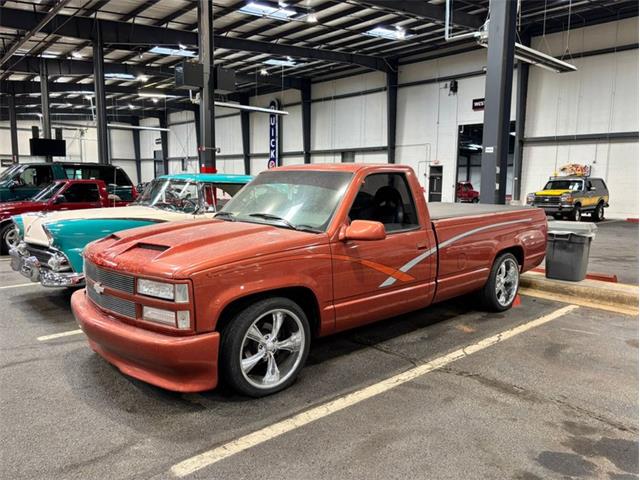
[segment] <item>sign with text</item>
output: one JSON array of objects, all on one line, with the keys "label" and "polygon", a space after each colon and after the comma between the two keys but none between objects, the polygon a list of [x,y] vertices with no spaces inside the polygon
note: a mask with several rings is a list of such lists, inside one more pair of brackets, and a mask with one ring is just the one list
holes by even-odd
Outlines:
[{"label": "sign with text", "polygon": [[477,99],[473,99],[472,104],[472,109],[475,111],[480,111],[484,110],[485,106],[485,98],[479,98]]},{"label": "sign with text", "polygon": [[[279,115],[275,114],[269,114],[269,150],[268,169],[275,168],[279,163]],[[279,104],[278,100],[272,100],[270,103],[269,108],[273,110],[279,110]]]}]

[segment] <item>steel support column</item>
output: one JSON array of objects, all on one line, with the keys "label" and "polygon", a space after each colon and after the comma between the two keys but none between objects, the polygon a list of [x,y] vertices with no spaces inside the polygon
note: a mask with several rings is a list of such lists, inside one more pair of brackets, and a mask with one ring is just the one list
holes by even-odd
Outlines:
[{"label": "steel support column", "polygon": [[[142,183],[141,170],[141,159],[140,136],[140,130],[134,128],[132,131],[133,136],[134,154],[135,158],[137,179],[137,183]],[[131,121],[132,126],[139,127],[140,123],[138,118],[136,118]]]},{"label": "steel support column", "polygon": [[498,0],[490,0],[491,19],[489,25],[487,64],[487,73],[485,89],[485,102],[480,201],[484,203],[505,203],[506,182],[509,141],[510,113],[512,86],[517,2]]},{"label": "steel support column", "polygon": [[[168,139],[168,132],[163,130],[161,133],[161,144],[164,170],[165,174],[169,174],[169,162]],[[168,123],[167,119],[168,113],[165,111],[164,113],[159,115],[159,126],[164,129],[168,128]]]},{"label": "steel support column", "polygon": [[198,146],[200,165],[200,171],[206,173],[216,173],[215,150],[215,121],[213,59],[214,51],[213,22],[213,8],[211,0],[199,0],[198,9],[199,26],[198,30],[199,38],[199,59],[203,66],[203,86],[201,90],[200,107],[200,142]]},{"label": "steel support column", "polygon": [[[51,139],[50,103],[49,100],[49,78],[47,64],[45,60],[41,58],[40,65],[40,74],[39,72],[40,80],[41,104],[42,137],[46,139]],[[48,155],[45,157],[47,162],[52,162],[52,156]]]},{"label": "steel support column", "polygon": [[104,52],[103,48],[101,26],[96,26],[96,39],[93,44],[94,89],[95,99],[96,122],[98,154],[98,162],[104,164],[110,164],[110,147],[107,123],[107,116],[104,69]]},{"label": "steel support column", "polygon": [[[244,171],[246,175],[251,175],[251,167],[250,146],[251,142],[250,119],[250,112],[245,110],[240,111],[241,122],[242,144]],[[249,105],[249,95],[243,95],[240,100],[240,104]]]},{"label": "steel support column", "polygon": [[311,110],[312,106],[311,95],[311,80],[305,80],[302,86],[301,92],[302,108],[302,125],[303,147],[304,164],[311,164]]},{"label": "steel support column", "polygon": [[[526,115],[526,107],[528,91],[528,84],[530,63],[520,61],[517,65],[517,72],[516,127],[514,146],[513,169],[513,179],[512,196],[513,200],[521,200],[522,170],[523,153]],[[521,36],[521,40],[524,45],[530,46],[530,38]]]},{"label": "steel support column", "polygon": [[396,152],[397,115],[398,81],[398,64],[397,63],[390,65],[390,71],[388,71],[386,75],[387,101],[387,145],[388,163],[394,164],[396,160],[395,156]]},{"label": "steel support column", "polygon": [[15,102],[15,95],[11,93],[8,97],[9,114],[10,128],[11,148],[12,158],[13,163],[19,163],[19,148],[17,132],[17,118]]}]

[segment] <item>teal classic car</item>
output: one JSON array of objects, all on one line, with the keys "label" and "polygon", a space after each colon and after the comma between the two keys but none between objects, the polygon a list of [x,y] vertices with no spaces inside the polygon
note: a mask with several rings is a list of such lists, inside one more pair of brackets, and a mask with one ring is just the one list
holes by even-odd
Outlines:
[{"label": "teal classic car", "polygon": [[135,203],[125,207],[92,209],[73,211],[53,212],[49,214],[24,214],[12,218],[21,240],[19,244],[10,250],[12,268],[33,281],[48,287],[78,286],[84,284],[82,250],[91,242],[122,230],[145,226],[160,222],[200,219],[210,217],[253,178],[245,175],[203,174],[182,173],[162,176],[150,183]]}]

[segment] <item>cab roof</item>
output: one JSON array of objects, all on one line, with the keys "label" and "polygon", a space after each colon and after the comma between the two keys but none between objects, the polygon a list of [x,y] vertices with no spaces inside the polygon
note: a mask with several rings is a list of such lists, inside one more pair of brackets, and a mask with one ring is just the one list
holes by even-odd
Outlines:
[{"label": "cab roof", "polygon": [[174,174],[162,175],[159,179],[168,179],[198,182],[221,183],[238,184],[245,184],[253,180],[253,177],[249,175],[227,174],[195,173],[178,173]]},{"label": "cab roof", "polygon": [[301,170],[322,172],[321,171],[329,172],[333,171],[354,173],[359,171],[368,169],[385,168],[391,167],[395,169],[409,169],[410,167],[397,164],[391,164],[387,163],[381,164],[357,163],[329,163],[325,164],[304,164],[285,166],[274,168],[273,171],[297,171]]}]

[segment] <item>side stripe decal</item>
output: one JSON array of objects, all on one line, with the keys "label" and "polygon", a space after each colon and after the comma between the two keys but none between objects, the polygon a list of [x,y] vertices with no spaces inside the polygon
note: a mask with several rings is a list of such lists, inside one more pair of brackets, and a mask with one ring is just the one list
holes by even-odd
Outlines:
[{"label": "side stripe decal", "polygon": [[[476,233],[494,228],[521,223],[532,221],[530,217],[526,219],[515,220],[504,222],[494,224],[476,228],[453,237],[441,243],[436,247],[430,249],[411,260],[404,265],[398,270],[401,272],[407,272],[420,263],[435,253],[440,249],[444,248],[460,240]],[[397,279],[390,275],[385,281],[380,284],[379,288],[387,287],[393,285]]]}]

